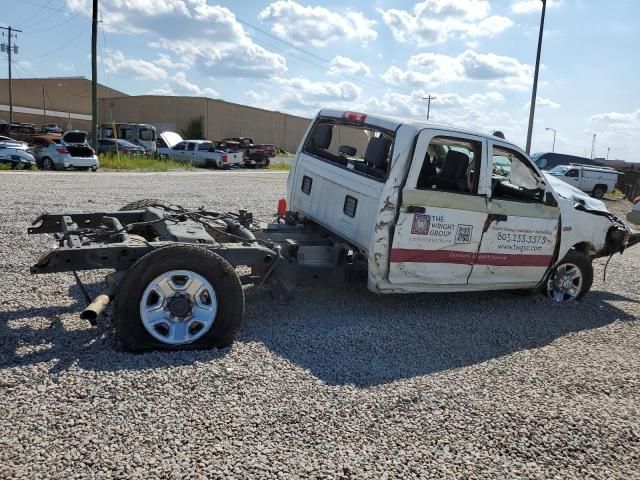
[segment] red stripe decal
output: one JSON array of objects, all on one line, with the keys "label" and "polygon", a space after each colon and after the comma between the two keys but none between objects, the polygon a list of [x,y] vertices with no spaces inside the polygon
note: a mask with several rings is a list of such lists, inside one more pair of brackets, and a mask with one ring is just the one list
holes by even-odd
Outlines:
[{"label": "red stripe decal", "polygon": [[418,263],[438,263],[475,265],[510,266],[547,267],[551,263],[552,255],[536,255],[514,254],[492,253],[483,253],[477,254],[473,252],[464,252],[448,250],[393,249],[391,249],[390,262],[395,263],[409,262]]}]

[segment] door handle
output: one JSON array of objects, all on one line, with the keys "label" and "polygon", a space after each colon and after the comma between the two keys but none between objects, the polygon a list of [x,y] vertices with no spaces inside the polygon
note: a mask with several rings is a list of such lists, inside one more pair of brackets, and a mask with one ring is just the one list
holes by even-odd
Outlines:
[{"label": "door handle", "polygon": [[489,214],[488,217],[489,222],[493,222],[495,221],[496,223],[501,222],[505,222],[508,220],[508,216],[503,214]]},{"label": "door handle", "polygon": [[406,211],[408,213],[425,213],[426,210],[425,207],[419,206],[407,206]]}]

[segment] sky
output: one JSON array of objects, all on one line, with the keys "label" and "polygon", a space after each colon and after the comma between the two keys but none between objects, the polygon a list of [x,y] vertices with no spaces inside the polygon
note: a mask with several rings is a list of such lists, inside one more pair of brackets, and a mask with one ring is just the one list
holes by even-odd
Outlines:
[{"label": "sky", "polygon": [[[450,0],[398,1],[279,0],[273,1],[171,0],[100,0],[98,81],[131,95],[146,94],[205,96],[311,118],[320,108],[339,108],[425,120],[428,108],[423,96],[432,95],[430,120],[490,133],[499,128],[511,142],[525,146],[542,0]],[[557,131],[555,151],[590,157],[594,132],[596,136],[594,156],[640,162],[640,63],[637,49],[640,44],[640,0],[547,0],[547,6],[532,147],[532,152],[552,151],[553,129]],[[0,24],[24,30],[18,36],[19,54],[15,56],[15,77],[90,76],[91,0],[2,0]],[[7,56],[2,53],[0,68],[6,72]]]}]

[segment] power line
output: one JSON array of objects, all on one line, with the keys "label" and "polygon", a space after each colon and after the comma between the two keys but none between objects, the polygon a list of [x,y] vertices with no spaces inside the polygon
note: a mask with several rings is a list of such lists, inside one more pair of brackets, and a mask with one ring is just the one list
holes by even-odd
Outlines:
[{"label": "power line", "polygon": [[76,35],[63,44],[56,48],[47,52],[47,53],[41,55],[36,57],[31,58],[30,60],[36,60],[50,55],[60,50],[68,45],[78,38],[87,30],[91,27],[91,24],[89,24]]},{"label": "power line", "polygon": [[[31,20],[32,20],[46,10],[44,9],[46,8],[40,8],[42,9],[38,10],[35,14],[31,15],[23,20],[24,21],[19,22],[18,26],[24,26],[25,23]],[[49,0],[46,5],[48,6],[52,1],[53,0]]]},{"label": "power line", "polygon": [[30,32],[33,34],[41,34],[56,29],[65,24],[78,17],[83,12],[78,12],[66,18],[67,19],[48,28],[47,29]]}]

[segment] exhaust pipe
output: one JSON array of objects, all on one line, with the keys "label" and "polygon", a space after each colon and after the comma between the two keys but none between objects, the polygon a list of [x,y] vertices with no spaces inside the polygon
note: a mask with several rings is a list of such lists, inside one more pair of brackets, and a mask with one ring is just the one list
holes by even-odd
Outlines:
[{"label": "exhaust pipe", "polygon": [[107,288],[101,294],[94,298],[92,302],[81,312],[80,317],[81,319],[89,321],[91,325],[95,326],[97,318],[102,314],[110,302],[113,295],[113,288]]}]

